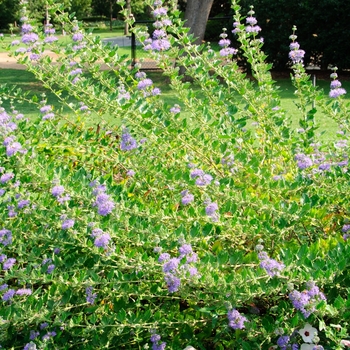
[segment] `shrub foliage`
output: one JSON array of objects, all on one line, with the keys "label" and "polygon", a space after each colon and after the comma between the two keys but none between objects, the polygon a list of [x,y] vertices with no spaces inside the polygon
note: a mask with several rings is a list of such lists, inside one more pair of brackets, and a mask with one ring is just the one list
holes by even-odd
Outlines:
[{"label": "shrub foliage", "polygon": [[[194,46],[176,11],[170,14],[159,0],[152,4],[156,27],[151,38],[139,29],[138,36],[159,66],[178,98],[178,105],[170,106],[165,103],[161,92],[138,66],[132,67],[129,58],[119,56],[117,47],[102,45],[100,39],[84,33],[78,23],[52,3],[52,10],[72,35],[73,44],[63,49],[56,45],[53,26],[45,26],[45,34],[38,33],[26,17],[25,2],[22,11],[22,38],[14,54],[61,101],[62,109],[53,109],[43,94],[30,100],[38,106],[38,118],[28,119],[20,113],[21,103],[29,98],[18,89],[2,86],[0,98],[10,100],[12,107],[0,113],[1,154],[0,203],[0,294],[0,344],[7,349],[138,349],[150,346],[154,349],[184,349],[188,344],[198,349],[267,349],[274,345],[281,349],[339,349],[346,339],[349,319],[349,246],[346,240],[349,228],[348,111],[335,71],[332,75],[331,98],[314,88],[303,66],[303,52],[298,45],[294,30],[290,52],[293,63],[293,80],[300,117],[298,130],[292,129],[289,112],[281,108],[278,88],[272,80],[253,10],[243,17],[238,4],[233,0],[234,28],[240,47],[251,67],[252,78],[248,78],[240,69],[225,32],[221,36],[221,50],[218,54],[207,46]],[[318,108],[339,124],[339,141],[320,143],[315,114]],[[47,54],[47,48],[60,55],[56,63]]]}]

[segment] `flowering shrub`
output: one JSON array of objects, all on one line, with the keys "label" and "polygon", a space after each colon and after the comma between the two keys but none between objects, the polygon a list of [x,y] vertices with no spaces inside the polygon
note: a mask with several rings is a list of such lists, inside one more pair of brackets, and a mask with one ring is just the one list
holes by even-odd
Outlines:
[{"label": "flowering shrub", "polygon": [[[172,107],[164,102],[162,93],[138,66],[132,67],[129,59],[118,55],[118,49],[104,46],[99,39],[86,34],[77,21],[61,11],[59,4],[51,4],[51,11],[71,36],[73,43],[62,51],[54,37],[54,26],[46,25],[43,33],[31,23],[22,0],[22,38],[14,54],[61,102],[62,110],[49,105],[45,95],[30,100],[38,109],[37,118],[29,120],[16,109],[28,98],[21,91],[3,86],[0,96],[11,101],[11,108],[0,110],[0,267],[0,343],[3,348],[32,349],[100,349],[105,348],[134,349],[142,347],[182,349],[188,346],[204,349],[338,349],[347,344],[350,302],[348,298],[350,249],[347,241],[349,228],[348,110],[343,97],[345,92],[333,71],[330,97],[313,87],[303,65],[303,52],[293,31],[290,57],[302,132],[292,129],[289,113],[281,108],[280,98],[262,50],[261,29],[252,7],[246,18],[242,18],[239,5],[233,0],[234,25],[232,29],[251,68],[253,79],[248,79],[235,60],[236,48],[231,48],[224,31],[220,41],[221,50],[218,54],[206,45],[194,46],[176,11],[171,14],[161,0],[151,4],[155,19],[153,36],[138,28],[137,33],[149,53],[157,62],[178,100]],[[339,142],[321,143],[317,131],[316,108],[339,124]],[[56,64],[46,54],[48,49],[60,54]],[[186,82],[178,67],[183,67],[193,83]],[[109,70],[101,70],[102,62]]]}]

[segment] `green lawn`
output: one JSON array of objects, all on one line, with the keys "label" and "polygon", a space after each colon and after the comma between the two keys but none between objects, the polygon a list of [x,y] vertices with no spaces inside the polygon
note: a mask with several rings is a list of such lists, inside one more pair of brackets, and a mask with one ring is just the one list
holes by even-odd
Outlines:
[{"label": "green lawn", "polygon": [[[29,96],[36,94],[37,96],[46,91],[48,103],[54,105],[57,110],[60,106],[57,99],[54,94],[50,93],[43,87],[41,83],[37,81],[31,73],[22,70],[6,69],[0,69],[0,85],[6,83],[10,85],[15,85],[25,91],[30,92]],[[289,79],[278,79],[276,83],[280,88],[280,92],[282,107],[287,110],[292,118],[293,123],[293,127],[298,128],[299,111],[295,104],[294,89]],[[178,102],[177,98],[162,75],[157,72],[147,72],[147,76],[153,80],[155,86],[159,87],[165,100],[169,105],[173,105]],[[320,124],[319,132],[325,132],[324,139],[333,139],[337,130],[336,124],[319,111],[315,114],[317,119]],[[29,116],[37,115],[38,112],[36,107],[28,103],[25,103],[20,106],[21,112]],[[328,94],[330,81],[326,80],[318,80],[317,85],[324,90],[325,94]],[[350,81],[343,81],[343,87],[350,92]],[[9,101],[4,101],[3,106],[8,109],[9,105]],[[347,96],[347,101],[350,101],[349,93]]]},{"label": "green lawn", "polygon": [[[108,29],[92,28],[87,28],[85,33],[92,33],[92,35],[100,37],[102,39],[106,39],[123,36],[124,34],[122,29],[116,29],[112,31]],[[12,41],[16,40],[20,40],[21,36],[22,35],[18,34],[18,33],[12,36],[9,34],[5,34],[2,38],[2,44],[0,40],[0,52],[7,52],[6,47],[11,44]],[[56,34],[57,38],[59,39],[58,43],[63,46],[70,44],[73,42],[70,35]],[[125,48],[121,48],[130,55],[130,47]],[[11,47],[11,51],[14,51],[17,47],[16,45],[15,47]]]}]

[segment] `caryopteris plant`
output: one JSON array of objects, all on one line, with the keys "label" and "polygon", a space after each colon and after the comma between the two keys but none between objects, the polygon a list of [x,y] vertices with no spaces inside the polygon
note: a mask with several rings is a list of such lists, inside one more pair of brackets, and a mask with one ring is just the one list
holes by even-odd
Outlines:
[{"label": "caryopteris plant", "polygon": [[[183,349],[189,346],[199,349],[340,349],[347,344],[350,309],[349,249],[348,238],[350,229],[348,156],[349,110],[343,99],[344,91],[334,69],[329,97],[313,86],[303,64],[304,52],[297,41],[295,27],[291,36],[290,56],[299,114],[299,129],[293,130],[290,111],[282,109],[278,87],[273,80],[263,50],[263,39],[252,7],[247,16],[240,13],[240,6],[233,0],[234,27],[224,29],[219,39],[220,51],[216,52],[208,44],[196,45],[171,3],[149,2],[154,19],[152,34],[136,26],[137,34],[149,56],[157,62],[177,99],[176,105],[168,105],[159,89],[141,68],[142,62],[133,66],[130,58],[118,55],[118,48],[104,45],[99,38],[85,32],[78,21],[63,12],[60,6],[50,1],[52,20],[72,37],[72,44],[62,47],[57,44],[54,25],[48,23],[43,27],[34,26],[23,0],[21,17],[22,37],[12,43],[12,52],[43,85],[57,96],[61,108],[53,108],[45,94],[32,98],[15,88],[1,86],[0,97],[4,107],[0,112],[0,345],[5,349]],[[322,111],[339,125],[338,141],[320,142],[316,110]],[[29,119],[19,111],[23,102],[35,104],[38,109],[37,117]],[[241,59],[249,64],[251,73],[249,77],[241,70]],[[237,40],[234,48],[226,33],[232,30]],[[54,61],[47,52],[57,53]]]}]

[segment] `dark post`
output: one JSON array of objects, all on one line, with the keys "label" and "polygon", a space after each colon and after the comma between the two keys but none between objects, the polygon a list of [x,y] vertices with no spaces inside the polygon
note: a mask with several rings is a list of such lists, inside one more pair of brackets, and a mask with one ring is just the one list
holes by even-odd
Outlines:
[{"label": "dark post", "polygon": [[132,30],[131,39],[131,51],[132,63],[132,67],[134,67],[136,63],[136,37],[134,32]]}]

